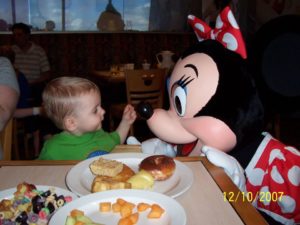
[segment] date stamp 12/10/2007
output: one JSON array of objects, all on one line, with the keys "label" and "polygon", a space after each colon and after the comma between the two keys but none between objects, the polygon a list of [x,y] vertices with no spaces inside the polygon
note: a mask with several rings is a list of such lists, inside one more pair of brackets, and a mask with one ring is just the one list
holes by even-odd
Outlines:
[{"label": "date stamp 12/10/2007", "polygon": [[236,192],[231,191],[227,192],[223,192],[223,197],[224,201],[231,202],[237,202],[240,198],[243,202],[247,201],[248,202],[252,202],[256,200],[262,202],[269,202],[273,201],[274,202],[281,201],[282,197],[284,194],[284,192],[259,192],[255,193],[249,192],[242,192],[240,191]]}]

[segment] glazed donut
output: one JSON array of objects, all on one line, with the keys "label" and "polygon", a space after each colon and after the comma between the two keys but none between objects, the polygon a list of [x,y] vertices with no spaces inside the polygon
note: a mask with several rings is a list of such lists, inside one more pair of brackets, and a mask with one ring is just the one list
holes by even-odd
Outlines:
[{"label": "glazed donut", "polygon": [[170,157],[163,155],[155,155],[144,158],[139,165],[139,170],[145,170],[151,173],[155,180],[161,180],[159,181],[165,180],[171,176],[175,170],[176,166],[175,161]]}]

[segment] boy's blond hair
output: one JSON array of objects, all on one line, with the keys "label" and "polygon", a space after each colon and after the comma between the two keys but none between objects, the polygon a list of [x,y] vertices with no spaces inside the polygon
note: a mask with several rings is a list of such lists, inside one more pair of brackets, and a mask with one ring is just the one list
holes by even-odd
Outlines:
[{"label": "boy's blond hair", "polygon": [[83,96],[81,95],[87,94],[93,91],[100,95],[100,91],[97,85],[89,80],[84,78],[76,77],[60,77],[55,79],[48,83],[44,90],[42,95],[44,107],[47,115],[56,125],[59,129],[64,129],[64,120],[66,116],[76,115],[76,110],[78,106],[78,97]]}]

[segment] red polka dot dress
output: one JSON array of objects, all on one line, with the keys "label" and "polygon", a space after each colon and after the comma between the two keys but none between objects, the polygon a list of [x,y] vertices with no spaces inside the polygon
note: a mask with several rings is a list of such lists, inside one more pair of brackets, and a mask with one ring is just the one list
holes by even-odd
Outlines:
[{"label": "red polka dot dress", "polygon": [[252,203],[256,208],[263,211],[284,224],[291,224],[300,223],[300,152],[293,147],[287,146],[275,139],[269,134],[265,132],[265,136],[258,149],[245,170],[247,179],[246,188],[248,193],[250,193],[254,200]]}]

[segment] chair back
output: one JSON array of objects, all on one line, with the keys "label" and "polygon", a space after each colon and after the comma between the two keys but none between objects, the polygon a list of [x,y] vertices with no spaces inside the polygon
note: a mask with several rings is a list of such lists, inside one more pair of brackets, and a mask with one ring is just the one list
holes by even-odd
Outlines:
[{"label": "chair back", "polygon": [[152,69],[148,70],[125,70],[126,85],[127,97],[127,102],[135,106],[142,101],[147,102],[151,104],[153,108],[162,108],[163,104],[165,88],[165,84],[166,70],[164,69]]},{"label": "chair back", "polygon": [[249,57],[248,59],[257,88],[264,107],[266,124],[267,130],[270,124],[273,131],[275,136],[275,137],[280,139],[280,130],[281,125],[280,118],[299,118],[300,112],[300,65],[299,61],[300,55],[300,15],[284,15],[271,20],[264,24],[255,34],[249,47]]},{"label": "chair back", "polygon": [[261,98],[267,111],[276,112],[289,112],[292,110],[300,110],[300,75],[299,77],[300,65],[299,61],[300,53],[300,15],[284,15],[271,20],[261,27],[254,36],[252,46],[248,49],[253,52],[252,56],[250,53],[249,61],[253,63],[251,66],[254,70],[253,74],[257,84]]},{"label": "chair back", "polygon": [[10,119],[6,126],[0,133],[0,143],[2,147],[3,155],[3,160],[11,160],[12,146],[12,142],[13,124],[13,119]]}]

